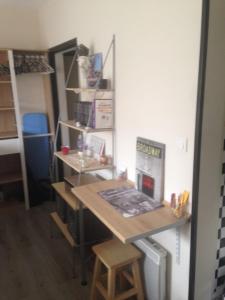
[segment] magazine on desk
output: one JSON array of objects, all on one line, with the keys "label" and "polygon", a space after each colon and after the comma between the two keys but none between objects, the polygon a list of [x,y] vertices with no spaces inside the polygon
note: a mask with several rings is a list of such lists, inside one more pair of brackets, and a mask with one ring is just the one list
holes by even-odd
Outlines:
[{"label": "magazine on desk", "polygon": [[99,195],[108,202],[118,211],[126,218],[134,216],[148,212],[158,208],[162,206],[162,204],[154,201],[154,199],[139,191],[132,187],[127,187],[123,186],[125,187],[114,188],[116,189],[110,189],[103,191],[99,192]]}]

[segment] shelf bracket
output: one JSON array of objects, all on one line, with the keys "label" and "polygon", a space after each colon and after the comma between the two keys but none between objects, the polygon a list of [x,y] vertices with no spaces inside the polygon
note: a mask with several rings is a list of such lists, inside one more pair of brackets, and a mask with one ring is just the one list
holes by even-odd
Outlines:
[{"label": "shelf bracket", "polygon": [[176,262],[179,266],[180,264],[180,254],[181,250],[180,252],[181,248],[180,250],[181,246],[181,230],[178,226],[178,228],[176,228]]}]

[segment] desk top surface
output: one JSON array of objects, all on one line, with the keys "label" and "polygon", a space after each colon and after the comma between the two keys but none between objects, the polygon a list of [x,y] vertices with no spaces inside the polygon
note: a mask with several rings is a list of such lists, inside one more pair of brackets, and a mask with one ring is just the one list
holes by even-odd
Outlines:
[{"label": "desk top surface", "polygon": [[123,217],[116,209],[99,195],[98,192],[105,190],[122,186],[131,186],[131,183],[126,181],[109,180],[99,182],[78,187],[72,189],[73,194],[88,208],[95,214],[97,218],[103,222],[124,244],[151,235],[155,234],[168,229],[179,227],[187,222],[186,218],[177,219],[173,214],[170,208],[164,206],[155,210],[136,216],[128,218]]}]

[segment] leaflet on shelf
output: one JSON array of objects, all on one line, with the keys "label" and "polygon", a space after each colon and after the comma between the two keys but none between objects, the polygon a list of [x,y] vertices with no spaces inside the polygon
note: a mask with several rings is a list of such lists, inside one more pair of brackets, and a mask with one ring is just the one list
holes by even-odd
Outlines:
[{"label": "leaflet on shelf", "polygon": [[92,127],[96,129],[101,128],[112,128],[113,123],[112,104],[112,100],[104,100],[96,99],[93,107],[92,122]]}]

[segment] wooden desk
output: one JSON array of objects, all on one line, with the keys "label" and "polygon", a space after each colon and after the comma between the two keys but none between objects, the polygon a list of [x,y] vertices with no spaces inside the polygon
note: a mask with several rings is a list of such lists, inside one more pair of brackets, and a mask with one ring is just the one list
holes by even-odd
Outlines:
[{"label": "wooden desk", "polygon": [[187,222],[186,218],[177,219],[171,212],[170,208],[164,206],[153,211],[129,218],[125,218],[97,193],[101,191],[122,186],[131,186],[131,183],[122,181],[112,180],[108,180],[74,188],[73,187],[72,192],[82,203],[84,205],[92,211],[96,216],[100,220],[124,243],[132,242],[132,241],[155,234],[168,229],[179,227]]},{"label": "wooden desk", "polygon": [[80,239],[81,276],[81,285],[86,284],[85,252],[84,245],[84,236],[83,207],[86,207],[114,233],[114,235],[124,243],[128,243],[160,232],[169,229],[179,227],[187,222],[187,218],[183,218],[177,219],[169,208],[164,206],[153,211],[129,218],[125,218],[112,206],[97,193],[101,191],[120,187],[121,186],[132,186],[132,182],[112,180],[108,180],[99,182],[73,188],[71,191],[79,201],[79,217]]}]

